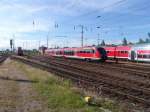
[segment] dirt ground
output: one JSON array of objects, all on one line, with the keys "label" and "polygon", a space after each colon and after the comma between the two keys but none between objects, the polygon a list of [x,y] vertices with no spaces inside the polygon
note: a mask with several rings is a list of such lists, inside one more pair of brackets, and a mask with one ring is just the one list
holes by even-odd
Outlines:
[{"label": "dirt ground", "polygon": [[9,59],[8,59],[1,65],[0,66],[0,112],[48,112],[48,110],[47,106],[46,106],[44,101],[39,97],[37,93],[32,87],[32,83],[37,83],[28,79],[26,75],[14,66],[11,64],[11,60]]}]

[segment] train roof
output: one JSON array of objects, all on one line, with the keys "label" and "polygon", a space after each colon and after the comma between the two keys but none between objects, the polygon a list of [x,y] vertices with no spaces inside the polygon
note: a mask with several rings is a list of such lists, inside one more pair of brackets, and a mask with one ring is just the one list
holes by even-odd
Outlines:
[{"label": "train roof", "polygon": [[104,49],[109,50],[115,50],[115,47],[109,46],[111,47],[106,46],[108,47],[103,47]]},{"label": "train roof", "polygon": [[111,47],[105,46],[107,47],[103,47],[107,50],[116,50],[114,49],[119,50],[130,50],[131,48],[131,46],[109,46]]},{"label": "train roof", "polygon": [[132,46],[132,50],[150,50],[150,43],[146,44],[137,44]]},{"label": "train roof", "polygon": [[124,51],[128,50],[127,51],[131,49],[131,47],[129,46],[118,46],[117,45],[116,50],[126,50]]},{"label": "train roof", "polygon": [[83,47],[73,47],[61,48],[55,48],[53,49],[54,48],[46,49],[51,51],[52,50],[58,51],[56,50],[73,50],[86,49],[93,49],[98,48],[100,47],[90,46],[87,46]]}]

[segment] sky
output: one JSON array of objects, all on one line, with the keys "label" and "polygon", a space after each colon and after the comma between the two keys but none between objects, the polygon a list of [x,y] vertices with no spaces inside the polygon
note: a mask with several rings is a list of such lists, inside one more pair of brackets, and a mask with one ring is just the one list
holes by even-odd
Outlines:
[{"label": "sky", "polygon": [[123,38],[126,37],[128,41],[132,42],[136,42],[140,38],[144,39],[148,37],[147,34],[150,30],[150,4],[149,0],[1,0],[0,3],[0,49],[4,49],[9,48],[9,40],[14,38],[16,47],[20,46],[26,49],[30,49],[37,48],[42,45],[46,46],[47,40],[47,36],[48,38],[49,47],[53,47],[57,46],[64,47],[64,46],[75,47],[81,46],[81,25],[83,25],[84,36],[83,41],[84,39],[84,45],[93,45],[93,44],[97,45],[99,37],[100,42],[104,39],[106,43],[111,44],[117,44],[121,43]]}]

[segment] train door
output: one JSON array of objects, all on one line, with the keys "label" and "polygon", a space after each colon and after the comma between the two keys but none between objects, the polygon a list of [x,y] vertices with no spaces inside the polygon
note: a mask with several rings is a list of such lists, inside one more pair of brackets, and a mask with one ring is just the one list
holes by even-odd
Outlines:
[{"label": "train door", "polygon": [[136,55],[135,51],[131,51],[131,60],[134,61],[136,56]]}]

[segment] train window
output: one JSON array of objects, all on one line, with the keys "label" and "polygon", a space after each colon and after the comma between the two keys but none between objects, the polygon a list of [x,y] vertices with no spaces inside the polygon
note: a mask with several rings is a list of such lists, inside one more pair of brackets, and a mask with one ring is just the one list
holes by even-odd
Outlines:
[{"label": "train window", "polygon": [[146,58],[149,59],[149,55],[146,55]]},{"label": "train window", "polygon": [[86,53],[85,49],[84,51],[83,49],[82,53]]},{"label": "train window", "polygon": [[90,53],[90,51],[85,51],[86,53]]},{"label": "train window", "polygon": [[79,52],[82,53],[82,51]]},{"label": "train window", "polygon": [[87,49],[86,51],[85,49],[86,53],[92,53],[92,50],[91,49]]},{"label": "train window", "polygon": [[78,53],[94,53],[95,51],[91,49],[84,49],[86,50],[78,51],[76,52]]},{"label": "train window", "polygon": [[57,56],[58,55],[61,55],[63,53],[60,51],[56,51]]},{"label": "train window", "polygon": [[127,52],[129,51],[125,51],[125,54],[129,53]]},{"label": "train window", "polygon": [[92,50],[89,50],[88,53],[92,53]]},{"label": "train window", "polygon": [[141,56],[139,53],[138,58],[142,58],[142,54]]},{"label": "train window", "polygon": [[84,53],[81,51],[79,51],[79,53]]},{"label": "train window", "polygon": [[146,55],[147,60],[149,57],[149,55]]},{"label": "train window", "polygon": [[143,55],[143,58],[147,58],[147,55]]},{"label": "train window", "polygon": [[124,52],[125,51],[121,51],[122,55]]},{"label": "train window", "polygon": [[89,51],[88,50],[84,50],[84,53],[88,53]]},{"label": "train window", "polygon": [[110,53],[110,51],[107,51],[107,53]]},{"label": "train window", "polygon": [[81,52],[83,53],[89,53],[93,52],[89,49],[86,49]]},{"label": "train window", "polygon": [[86,53],[87,52],[83,50],[82,53]]},{"label": "train window", "polygon": [[73,52],[72,50],[71,55],[74,55],[74,51]]}]

